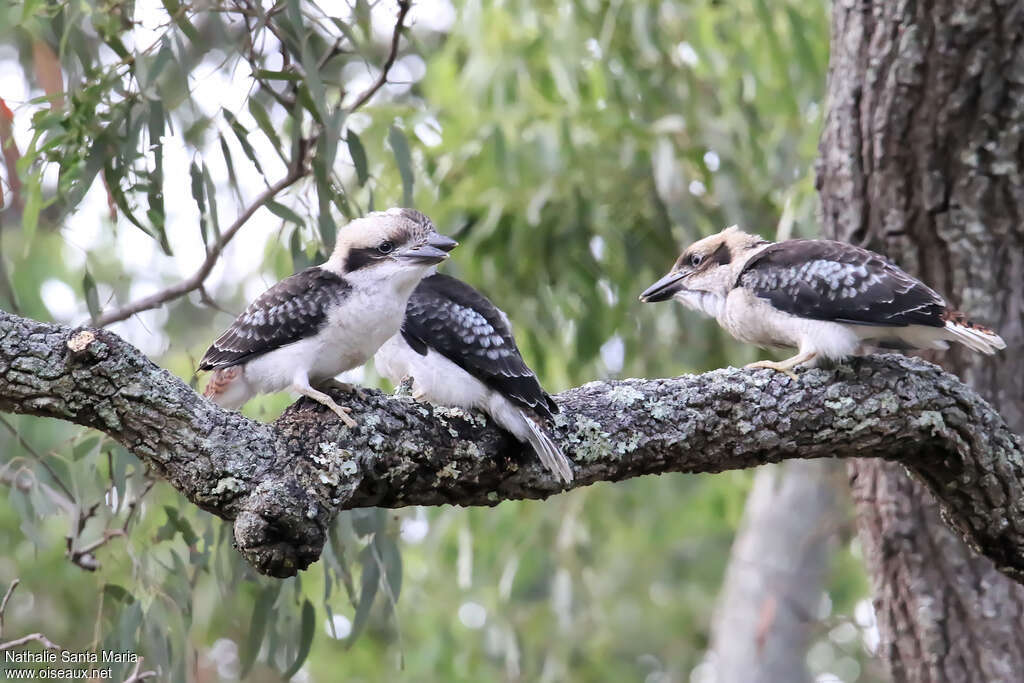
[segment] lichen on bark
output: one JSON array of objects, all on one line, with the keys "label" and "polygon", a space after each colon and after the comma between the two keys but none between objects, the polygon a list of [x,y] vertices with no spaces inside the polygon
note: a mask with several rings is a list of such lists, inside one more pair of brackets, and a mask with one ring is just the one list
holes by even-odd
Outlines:
[{"label": "lichen on bark", "polygon": [[[318,559],[332,517],[343,508],[450,504],[492,506],[503,500],[545,498],[563,490],[563,485],[540,465],[532,452],[477,413],[436,407],[372,390],[342,397],[360,424],[349,430],[319,404],[302,399],[269,425],[218,408],[109,331],[72,329],[0,313],[0,410],[62,419],[104,431],[150,465],[193,503],[234,523],[236,546],[259,571],[276,576],[290,576]],[[769,370],[723,369],[696,376],[591,383],[556,395],[561,411],[554,434],[574,464],[575,486],[664,472],[718,472],[793,458],[868,457],[899,461],[931,486],[958,530],[1016,579],[1024,576],[1024,474],[1020,446],[996,412],[954,377],[923,361],[892,355],[859,359],[833,369],[804,371],[797,381]],[[993,497],[993,480],[1006,495]]]}]

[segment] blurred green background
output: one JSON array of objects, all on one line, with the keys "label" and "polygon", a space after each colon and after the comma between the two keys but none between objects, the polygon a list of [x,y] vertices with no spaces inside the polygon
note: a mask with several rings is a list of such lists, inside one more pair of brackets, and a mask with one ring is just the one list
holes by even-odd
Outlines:
[{"label": "blurred green background", "polygon": [[[481,289],[510,315],[525,357],[552,393],[603,377],[668,376],[754,361],[759,352],[731,341],[716,325],[674,305],[641,306],[635,296],[671,266],[680,245],[734,223],[771,238],[816,234],[813,166],[823,114],[828,52],[827,2],[751,0],[526,2],[425,0],[414,5],[388,85],[355,114],[347,110],[384,64],[396,13],[395,3],[180,4],[33,0],[0,6],[0,99],[0,138],[22,158],[1,172],[0,307],[39,319],[82,325],[97,312],[148,294],[193,272],[216,236],[259,191],[282,176],[297,139],[317,134],[312,173],[258,212],[228,249],[204,291],[110,326],[188,382],[204,349],[247,303],[273,282],[322,257],[347,219],[372,209],[412,203],[462,243],[445,269]],[[131,510],[149,483],[137,460],[98,435],[62,423],[0,414],[0,469],[7,494],[0,510],[0,584],[22,579],[8,609],[4,639],[37,630],[67,648],[119,647],[138,651],[169,680],[234,680],[251,664],[250,681],[278,680],[313,640],[295,680],[594,680],[713,681],[713,663],[705,657],[712,613],[751,474],[651,477],[573,491],[544,502],[505,503],[493,509],[413,509],[342,514],[323,560],[294,580],[257,578],[230,546],[230,525],[197,510],[160,482]],[[820,681],[877,681],[868,652],[875,640],[867,589],[848,518],[839,521],[839,543],[807,662]],[[281,395],[252,401],[244,411],[259,420],[273,419],[292,399]],[[106,533],[112,538],[76,564],[68,560]],[[352,378],[387,389],[369,367]]]}]

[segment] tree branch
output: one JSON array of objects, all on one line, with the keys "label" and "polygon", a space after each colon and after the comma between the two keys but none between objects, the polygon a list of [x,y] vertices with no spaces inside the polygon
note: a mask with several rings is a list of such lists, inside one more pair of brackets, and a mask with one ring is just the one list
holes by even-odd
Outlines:
[{"label": "tree branch", "polygon": [[104,312],[93,322],[97,327],[104,327],[112,323],[124,320],[140,312],[158,307],[164,303],[176,299],[202,287],[226,247],[236,234],[255,212],[282,191],[305,175],[305,160],[300,158],[293,160],[288,172],[282,179],[267,188],[250,203],[227,229],[221,233],[220,238],[208,249],[206,257],[195,273],[187,278],[159,291],[118,308]]},{"label": "tree branch", "polygon": [[356,111],[370,100],[382,86],[386,84],[389,73],[398,55],[400,40],[405,18],[411,7],[411,0],[398,0],[399,11],[393,31],[389,52],[377,80],[359,96],[349,109],[349,113]]},{"label": "tree branch", "polygon": [[0,638],[3,634],[5,616],[8,603],[14,591],[20,583],[20,579],[15,578],[10,585],[0,602]]},{"label": "tree branch", "polygon": [[[286,176],[266,189],[251,202],[208,250],[205,260],[193,275],[159,291],[118,308],[104,312],[92,322],[98,327],[103,327],[126,319],[142,311],[153,309],[196,290],[202,289],[207,278],[228,244],[255,212],[282,191],[296,182],[308,173],[307,154],[316,143],[317,135],[304,143],[292,163]],[[406,16],[411,7],[411,0],[399,0],[399,9],[388,55],[378,78],[349,108],[349,113],[356,111],[368,102],[387,81],[388,75],[397,58],[401,34]],[[273,89],[267,88],[269,92],[274,93]]]},{"label": "tree branch", "polygon": [[0,651],[15,649],[33,641],[39,642],[44,648],[52,650],[62,650],[63,648],[49,640],[44,634],[36,632],[7,642],[0,643]]},{"label": "tree branch", "polygon": [[[69,328],[30,320],[0,311],[0,410],[62,419],[104,431],[120,442],[198,506],[233,522],[237,547],[260,572],[289,577],[319,558],[327,527],[338,510],[360,507],[456,504],[491,506],[508,499],[542,499],[561,491],[563,486],[539,465],[533,453],[478,415],[395,398],[373,391],[335,396],[351,407],[360,426],[350,431],[320,404],[301,399],[272,424],[257,423],[213,405],[119,337],[105,330]],[[1024,456],[1018,439],[986,402],[952,376],[923,360],[876,355],[834,369],[805,371],[796,383],[784,374],[728,368],[697,376],[593,383],[558,394],[557,439],[575,465],[575,486],[665,472],[718,472],[795,458],[876,457],[900,462],[927,484],[945,508],[949,522],[977,548],[1018,581],[1024,580]]]}]

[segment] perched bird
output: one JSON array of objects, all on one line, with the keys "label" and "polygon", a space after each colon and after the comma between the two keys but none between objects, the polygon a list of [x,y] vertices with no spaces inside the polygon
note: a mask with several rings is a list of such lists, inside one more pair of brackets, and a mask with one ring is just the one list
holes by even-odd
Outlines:
[{"label": "perched bird", "polygon": [[950,309],[940,295],[875,252],[840,242],[823,240],[791,240],[773,243],[731,227],[688,246],[668,273],[641,294],[640,301],[657,302],[674,298],[687,306],[716,318],[720,325],[738,340],[764,347],[795,347],[799,353],[782,362],[760,361],[746,366],[772,368],[792,375],[792,368],[805,363],[839,361],[865,345],[906,349],[945,349],[951,340],[988,355],[1006,346],[996,332],[970,321],[963,313]]},{"label": "perched bird", "polygon": [[449,406],[480,409],[489,414],[496,423],[521,441],[531,444],[543,465],[567,483],[574,479],[570,463],[550,435],[549,425],[559,407],[542,388],[535,374],[524,362],[512,334],[507,316],[482,294],[460,280],[441,274],[433,274],[421,281],[409,299],[400,333],[388,340],[375,354],[375,368],[396,385],[411,377],[414,398]]},{"label": "perched bird", "polygon": [[428,217],[413,209],[392,209],[358,218],[339,231],[333,255],[322,265],[311,267],[282,280],[256,299],[207,350],[198,369],[215,371],[204,393],[222,408],[237,409],[255,395],[288,389],[328,406],[348,427],[356,424],[329,395],[313,387],[330,383],[336,375],[365,363],[383,343],[400,329],[408,298],[422,277],[447,257],[457,242],[438,233]]}]

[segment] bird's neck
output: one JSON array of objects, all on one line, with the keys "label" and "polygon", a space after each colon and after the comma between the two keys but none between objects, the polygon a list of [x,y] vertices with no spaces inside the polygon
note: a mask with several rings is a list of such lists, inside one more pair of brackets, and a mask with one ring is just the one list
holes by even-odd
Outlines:
[{"label": "bird's neck", "polygon": [[[354,290],[373,294],[379,296],[399,297],[403,302],[407,300],[426,272],[432,268],[427,266],[413,266],[406,264],[399,264],[383,263],[375,266],[346,273],[339,273],[350,285]],[[330,261],[320,267],[337,272]]]},{"label": "bird's neck", "polygon": [[711,292],[694,290],[682,290],[675,295],[676,299],[685,306],[692,309],[718,319],[724,311],[725,303],[725,296],[720,294]]}]

